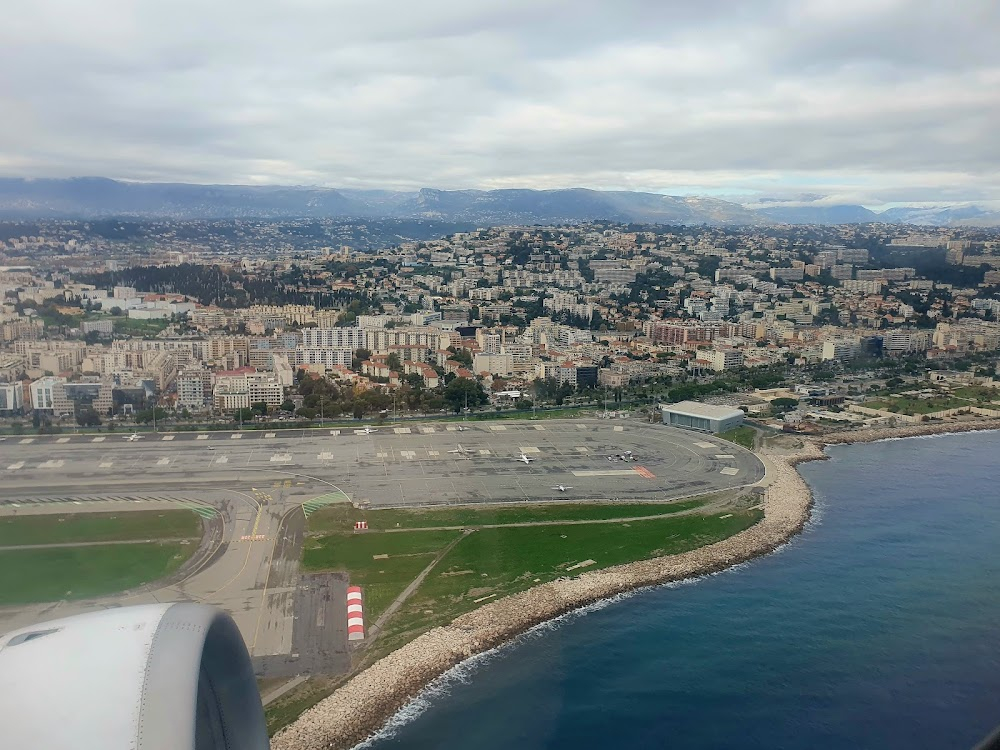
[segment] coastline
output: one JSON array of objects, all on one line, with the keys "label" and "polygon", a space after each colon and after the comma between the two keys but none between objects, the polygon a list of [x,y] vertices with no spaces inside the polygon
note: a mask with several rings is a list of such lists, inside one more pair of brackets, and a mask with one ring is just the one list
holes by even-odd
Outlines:
[{"label": "coastline", "polygon": [[346,750],[371,737],[434,679],[470,657],[496,648],[536,626],[571,611],[629,591],[717,572],[771,552],[800,532],[809,519],[813,493],[795,467],[802,462],[827,459],[822,446],[938,434],[1000,429],[999,420],[978,420],[959,423],[917,425],[891,429],[876,428],[802,439],[801,447],[783,454],[766,449],[756,454],[764,463],[768,474],[760,485],[764,488],[764,518],[754,526],[727,539],[681,554],[630,563],[545,584],[494,602],[456,618],[450,625],[434,628],[365,669],[271,738],[273,750]]}]

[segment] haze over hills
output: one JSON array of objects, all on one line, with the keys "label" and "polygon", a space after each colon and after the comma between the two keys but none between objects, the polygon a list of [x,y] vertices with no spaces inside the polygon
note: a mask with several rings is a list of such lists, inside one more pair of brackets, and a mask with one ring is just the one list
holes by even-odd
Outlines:
[{"label": "haze over hills", "polygon": [[73,219],[120,217],[192,219],[337,217],[429,219],[482,224],[544,224],[603,219],[624,222],[698,225],[835,224],[877,222],[953,226],[1000,226],[1000,213],[977,206],[901,207],[877,213],[862,206],[771,202],[757,209],[717,198],[622,191],[599,191],[579,188],[547,190],[510,189],[496,190],[440,190],[426,188],[416,191],[365,190],[291,186],[202,185],[178,183],[141,183],[89,177],[68,179],[0,178],[0,219],[66,218]]}]

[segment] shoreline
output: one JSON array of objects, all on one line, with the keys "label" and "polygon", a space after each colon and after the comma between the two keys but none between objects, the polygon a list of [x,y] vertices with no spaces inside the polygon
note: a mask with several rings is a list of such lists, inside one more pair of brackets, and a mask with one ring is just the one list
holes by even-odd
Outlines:
[{"label": "shoreline", "polygon": [[629,563],[538,586],[486,605],[455,619],[450,625],[434,628],[366,668],[271,738],[272,750],[348,750],[378,733],[388,721],[438,677],[469,658],[497,648],[541,624],[581,608],[635,590],[711,574],[767,554],[784,545],[804,528],[811,515],[813,493],[795,467],[802,462],[828,459],[823,446],[942,434],[1000,429],[999,420],[978,420],[962,423],[924,424],[892,429],[875,428],[817,437],[801,436],[802,445],[793,452],[781,453],[764,450],[756,454],[766,466],[766,476],[760,485],[764,490],[764,518],[752,527],[719,542],[682,554]]}]

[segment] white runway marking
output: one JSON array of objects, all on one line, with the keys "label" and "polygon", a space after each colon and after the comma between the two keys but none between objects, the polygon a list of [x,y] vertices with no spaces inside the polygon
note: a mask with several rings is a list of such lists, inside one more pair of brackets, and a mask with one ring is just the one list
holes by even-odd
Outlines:
[{"label": "white runway marking", "polygon": [[100,437],[96,437],[91,441],[94,443],[98,443],[103,442],[107,439],[103,436],[98,436]]},{"label": "white runway marking", "polygon": [[541,425],[533,425],[534,429],[540,431],[544,431],[545,429],[545,427]]},{"label": "white runway marking", "polygon": [[271,462],[291,462],[291,454],[274,454],[270,459]]},{"label": "white runway marking", "polygon": [[734,459],[735,457],[734,455],[728,454],[716,454],[715,457],[717,459]]},{"label": "white runway marking", "polygon": [[109,461],[105,461],[98,464],[99,468],[109,469],[113,467],[113,462]]},{"label": "white runway marking", "polygon": [[160,466],[164,466],[169,465],[170,461],[171,460],[167,457],[162,457],[155,463]]},{"label": "white runway marking", "polygon": [[43,469],[50,469],[61,468],[64,464],[64,460],[48,460],[38,465],[38,468]]},{"label": "white runway marking", "polygon": [[579,446],[574,449],[578,452],[583,453],[591,452],[589,448],[584,446]]},{"label": "white runway marking", "polygon": [[412,460],[416,458],[416,451],[400,451],[400,456],[406,459]]},{"label": "white runway marking", "polygon": [[62,438],[58,438],[56,442],[59,443],[66,443],[70,441],[70,437],[60,437]]},{"label": "white runway marking", "polygon": [[438,456],[440,455],[439,451],[433,450],[429,450],[428,453],[429,456]]},{"label": "white runway marking", "polygon": [[174,435],[167,435],[163,436],[162,441],[173,441],[175,437]]},{"label": "white runway marking", "polygon": [[630,469],[628,470],[576,470],[572,471],[572,475],[579,477],[615,476],[638,476],[635,471]]},{"label": "white runway marking", "polygon": [[[330,435],[333,436],[338,436],[341,434],[341,430],[330,430]],[[275,435],[272,433],[268,434],[272,437]]]},{"label": "white runway marking", "polygon": [[410,434],[411,432],[410,428],[406,427],[402,427],[404,428],[394,428],[394,433],[402,435],[403,434]]},{"label": "white runway marking", "polygon": [[265,438],[270,439],[276,437],[276,433],[272,432],[266,432],[264,436]]},{"label": "white runway marking", "polygon": [[506,426],[502,425],[490,425],[490,430],[495,432],[499,432],[506,431]]},{"label": "white runway marking", "polygon": [[13,471],[20,470],[24,465],[24,461],[18,462],[8,465],[7,469]]},{"label": "white runway marking", "polygon": [[388,454],[385,452],[380,452],[376,453],[376,458],[381,458],[383,459],[388,457]]},{"label": "white runway marking", "polygon": [[334,454],[329,452],[324,452],[317,455],[318,460],[331,460],[334,458]]},{"label": "white runway marking", "polygon": [[587,425],[578,423],[576,425],[577,429],[587,429]]},{"label": "white runway marking", "polygon": [[694,442],[695,445],[700,448],[716,448],[715,444],[708,442]]},{"label": "white runway marking", "polygon": [[436,430],[432,427],[423,427],[419,429],[422,434],[434,434]]},{"label": "white runway marking", "polygon": [[35,439],[33,438],[24,438],[18,442],[23,445],[34,443]]},{"label": "white runway marking", "polygon": [[201,434],[196,436],[196,440],[207,440],[209,439],[209,435]]},{"label": "white runway marking", "polygon": [[220,456],[216,458],[215,463],[219,464],[223,464],[228,463],[228,457],[226,456]]},{"label": "white runway marking", "polygon": [[229,438],[233,440],[242,439],[243,436],[242,433],[233,433]]},{"label": "white runway marking", "polygon": [[454,426],[447,426],[446,429],[448,431],[456,431],[458,427]]},{"label": "white runway marking", "polygon": [[618,432],[623,432],[624,430],[625,429],[621,426],[614,426],[613,431]]},{"label": "white runway marking", "polygon": [[491,455],[491,451],[486,449],[480,449],[478,454],[486,456]]},{"label": "white runway marking", "polygon": [[728,467],[721,469],[720,473],[725,475],[732,476],[738,474],[738,468],[734,467]]},{"label": "white runway marking", "polygon": [[540,449],[538,447],[530,446],[522,446],[518,449],[525,454],[530,453],[540,453]]}]

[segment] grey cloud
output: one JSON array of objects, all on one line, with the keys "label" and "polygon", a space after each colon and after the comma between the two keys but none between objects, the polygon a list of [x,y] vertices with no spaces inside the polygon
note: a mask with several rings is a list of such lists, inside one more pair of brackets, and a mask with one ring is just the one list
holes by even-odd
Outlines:
[{"label": "grey cloud", "polygon": [[338,2],[193,2],[36,0],[0,31],[0,173],[31,176],[103,175],[130,179],[396,187],[583,186],[605,188],[783,193],[808,183],[814,191],[871,202],[950,196],[951,201],[1000,198],[996,178],[1000,149],[992,132],[1000,117],[1000,66],[998,5],[990,0],[800,0],[753,2],[665,0],[526,0]]}]

